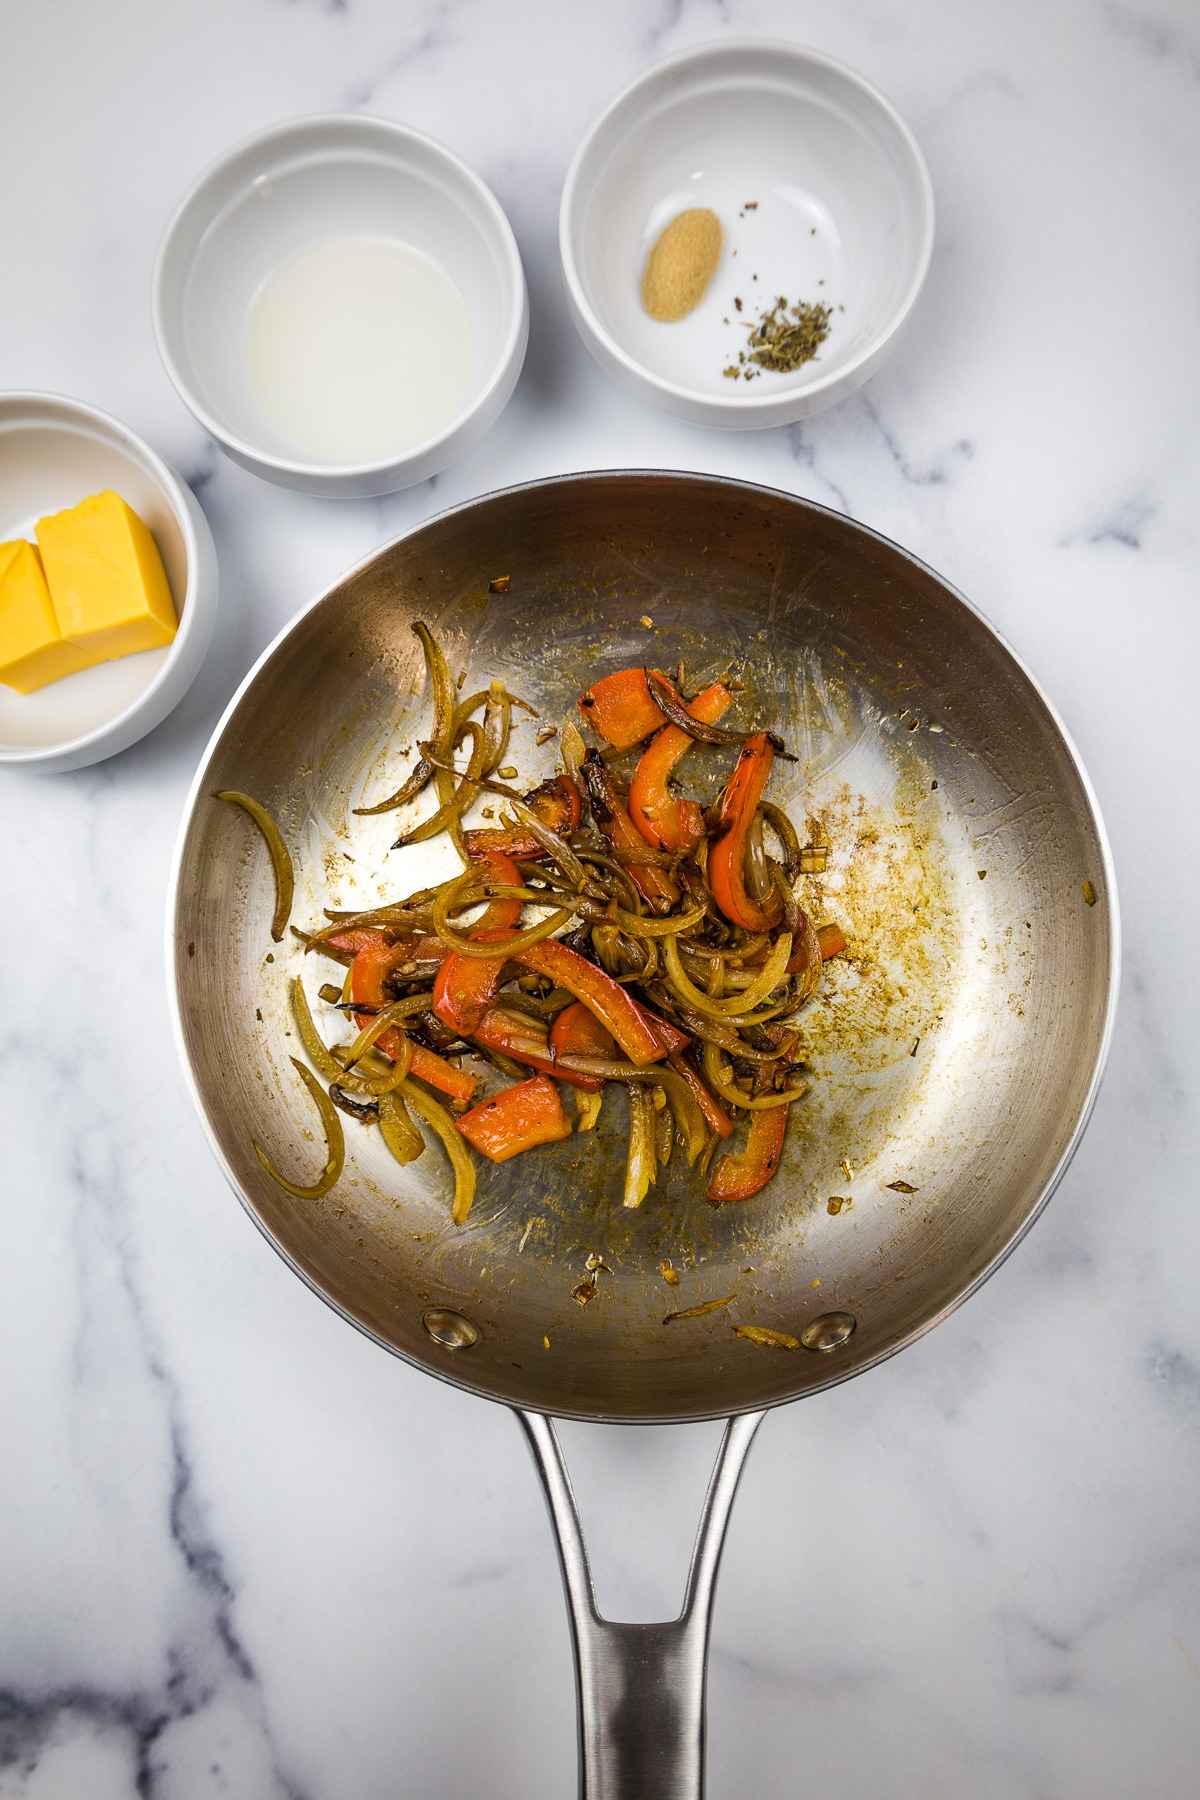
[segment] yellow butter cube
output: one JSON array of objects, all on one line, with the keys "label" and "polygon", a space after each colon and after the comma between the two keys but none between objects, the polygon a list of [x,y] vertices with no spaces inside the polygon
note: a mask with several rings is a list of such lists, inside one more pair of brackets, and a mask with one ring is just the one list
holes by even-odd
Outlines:
[{"label": "yellow butter cube", "polygon": [[159,552],[148,527],[117,493],[107,490],[85,499],[76,506],[37,521],[37,537],[51,598],[63,639],[81,651],[88,665],[171,643],[177,629],[176,612]]},{"label": "yellow butter cube", "polygon": [[37,549],[24,539],[0,544],[0,682],[25,695],[85,666],[88,659],[75,647],[63,642]]}]

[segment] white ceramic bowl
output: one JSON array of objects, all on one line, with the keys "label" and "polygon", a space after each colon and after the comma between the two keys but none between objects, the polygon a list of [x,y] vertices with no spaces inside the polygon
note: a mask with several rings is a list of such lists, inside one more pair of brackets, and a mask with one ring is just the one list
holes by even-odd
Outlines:
[{"label": "white ceramic bowl", "polygon": [[179,617],[179,628],[171,645],[98,665],[24,696],[0,685],[0,763],[60,773],[95,763],[135,743],[160,722],[184,696],[199,671],[211,643],[218,602],[217,558],[207,521],[190,490],[147,444],[113,417],[86,403],[47,393],[0,392],[0,540],[33,536],[36,520],[106,488],[116,490],[148,525],[160,550]]},{"label": "white ceramic bowl", "polygon": [[[528,302],[522,266],[512,228],[490,189],[450,151],[422,133],[380,118],[330,114],[284,122],[245,142],[208,170],[178,208],[160,248],[154,279],[153,310],[158,346],[168,372],[188,408],[237,463],[270,481],[321,497],[362,497],[391,492],[428,478],[474,447],[499,416],[519,378],[528,340]],[[267,277],[288,259],[326,240],[351,237],[404,242],[431,258],[456,283],[474,327],[468,401],[446,429],[422,443],[365,463],[306,460],[274,432],[259,410],[251,387],[247,352],[250,305]]]},{"label": "white ceramic bowl", "polygon": [[[917,298],[930,261],[934,228],[933,192],[923,157],[908,127],[878,90],[847,67],[817,52],[785,42],[735,39],[700,47],[659,65],[625,89],[591,128],[569,169],[560,209],[560,248],[568,293],[579,332],[601,365],[666,410],[692,422],[739,430],[793,423],[833,404],[866,381],[891,349]],[[655,321],[642,306],[640,284],[648,252],[666,223],[690,206],[715,210],[725,230],[721,259],[708,292],[694,312],[675,324]],[[761,307],[778,296],[834,306],[831,331],[816,358],[790,374],[767,372],[752,380],[726,378]]]}]

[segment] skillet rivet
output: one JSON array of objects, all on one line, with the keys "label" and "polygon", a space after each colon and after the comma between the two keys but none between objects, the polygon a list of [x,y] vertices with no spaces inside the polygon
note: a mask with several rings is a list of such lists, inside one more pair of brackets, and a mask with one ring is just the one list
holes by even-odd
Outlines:
[{"label": "skillet rivet", "polygon": [[422,1316],[422,1324],[427,1334],[436,1342],[447,1349],[456,1350],[473,1347],[479,1342],[481,1334],[479,1328],[469,1319],[457,1312],[445,1309],[429,1309]]},{"label": "skillet rivet", "polygon": [[845,1344],[857,1328],[857,1321],[853,1314],[841,1311],[834,1311],[819,1316],[811,1321],[801,1333],[801,1342],[804,1348],[814,1352],[828,1353]]}]

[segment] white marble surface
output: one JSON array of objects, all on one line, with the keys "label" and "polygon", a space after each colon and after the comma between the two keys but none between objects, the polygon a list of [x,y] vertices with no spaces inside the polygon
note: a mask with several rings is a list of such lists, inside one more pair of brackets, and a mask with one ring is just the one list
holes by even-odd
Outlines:
[{"label": "white marble surface", "polygon": [[[181,710],[143,745],[99,769],[60,779],[0,778],[5,910],[0,1041],[0,1518],[0,1794],[13,1800],[368,1800],[551,1799],[574,1791],[572,1691],[557,1574],[528,1456],[507,1414],[443,1388],[381,1354],[322,1308],[267,1250],[224,1189],[189,1109],[168,1038],[159,935],[168,853],[187,780],[218,711],[253,655],[306,597],[374,544],[449,502],[530,475],[631,462],[732,472],[811,494],[897,536],[962,586],[1008,633],[1055,695],[1090,765],[1115,845],[1128,931],[1123,1005],[1110,1072],[1088,1138],[1048,1214],[995,1281],[942,1329],[867,1379],[770,1418],[752,1458],[728,1544],[712,1664],[712,1795],[1084,1800],[1194,1792],[1200,1728],[1197,1064],[1196,592],[1200,17],[1190,0],[1018,0],[1008,4],[660,0],[659,5],[314,0],[10,5],[0,147],[6,233],[0,296],[0,386],[42,386],[97,400],[137,426],[191,479],[211,519],[223,567],[225,611],[212,660]],[[652,57],[730,29],[794,34],[845,57],[879,81],[914,123],[931,163],[941,217],[933,271],[902,358],[845,408],[800,430],[743,439],[699,433],[633,407],[591,365],[568,325],[555,258],[555,206],[566,159],[591,114]],[[149,333],[150,264],[169,209],[194,173],[231,141],[277,116],[351,106],[399,117],[442,136],[493,182],[518,231],[533,294],[532,352],[514,402],[481,451],[438,482],[382,502],[326,506],[265,487],[217,456],[168,387]],[[668,1608],[713,1432],[572,1433],[614,1607]]]}]

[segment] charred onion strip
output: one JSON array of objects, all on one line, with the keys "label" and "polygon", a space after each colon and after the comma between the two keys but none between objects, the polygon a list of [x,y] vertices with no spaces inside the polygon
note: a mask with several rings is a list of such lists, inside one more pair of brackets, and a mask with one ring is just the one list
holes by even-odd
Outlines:
[{"label": "charred onion strip", "polygon": [[390,1091],[379,1097],[379,1126],[384,1143],[394,1158],[403,1165],[415,1160],[424,1153],[425,1145],[420,1133],[410,1120],[401,1093]]},{"label": "charred onion strip", "polygon": [[[447,756],[451,744],[456,711],[454,689],[443,654],[427,625],[418,621],[412,627],[421,645],[434,706],[434,728],[429,748]],[[360,816],[369,816],[392,810],[413,800],[423,791],[435,774],[435,763],[426,750],[402,786],[386,799],[371,806],[353,809]]]},{"label": "charred onion strip", "polygon": [[784,809],[762,798],[759,803],[759,810],[778,841],[783,854],[783,868],[785,876],[790,880],[800,873],[801,851],[798,835]]},{"label": "charred onion strip", "polygon": [[628,1083],[645,1081],[662,1085],[684,1137],[688,1163],[692,1164],[703,1151],[706,1134],[704,1118],[687,1082],[673,1070],[657,1065],[651,1068],[638,1068],[631,1064],[590,1057],[565,1056],[557,1059],[557,1065],[562,1069],[604,1080],[613,1080]]},{"label": "charred onion strip", "polygon": [[[473,870],[468,870],[440,894],[433,907],[432,922],[437,937],[455,955],[471,959],[497,960],[493,939],[467,935],[449,924],[449,913],[461,911],[480,901],[488,890]],[[514,949],[525,948],[551,936],[572,919],[576,908],[572,907],[558,909],[539,924],[511,932],[503,941],[512,944]]]},{"label": "charred onion strip", "polygon": [[267,847],[274,877],[276,897],[271,926],[271,937],[277,942],[282,940],[289,922],[294,892],[294,870],[291,856],[277,824],[267,809],[251,796],[239,790],[225,789],[217,792],[215,797],[243,810],[257,826]]},{"label": "charred onion strip", "polygon": [[[659,709],[670,722],[696,740],[710,745],[740,746],[759,733],[754,730],[742,730],[722,726],[697,717],[681,699],[669,680],[658,671],[645,671],[648,687]],[[763,733],[775,752],[791,760],[781,739],[774,733]]]},{"label": "charred onion strip", "polygon": [[430,1127],[441,1141],[451,1164],[455,1179],[451,1216],[454,1223],[460,1225],[465,1222],[474,1200],[476,1182],[475,1171],[464,1142],[449,1112],[431,1095],[411,1081],[407,1080],[401,1084],[401,1091],[406,1102]]},{"label": "charred onion strip", "polygon": [[[289,986],[292,1013],[304,1050],[318,1072],[328,1084],[338,1085],[353,1095],[377,1098],[390,1091],[407,1072],[412,1048],[410,1041],[403,1038],[404,1050],[400,1060],[404,1065],[397,1076],[394,1069],[387,1077],[369,1077],[357,1070],[353,1070],[349,1061],[343,1062],[324,1043],[315,1026],[302,983],[296,977]],[[382,1013],[372,1023],[380,1023],[380,1032],[389,1027],[392,1021]],[[358,1063],[374,1043],[373,1039],[352,1059]]]},{"label": "charred onion strip", "polygon": [[697,1013],[721,1021],[748,1018],[755,1008],[765,1001],[786,976],[793,941],[790,933],[784,932],[779,937],[761,971],[756,973],[751,983],[728,1000],[716,1000],[702,990],[691,980],[683,966],[676,936],[663,939],[662,950],[667,980],[678,999]]},{"label": "charred onion strip", "polygon": [[409,803],[420,795],[433,777],[434,766],[425,755],[421,755],[404,783],[388,798],[371,806],[365,806],[352,809],[356,816],[372,816],[396,809]]},{"label": "charred onion strip", "polygon": [[449,793],[435,813],[399,837],[391,848],[398,849],[429,840],[445,831],[452,834],[465,809],[476,797],[487,754],[487,746],[483,730],[475,723],[469,720],[461,729],[460,736],[471,736],[472,748],[466,770],[454,772],[459,776],[458,786]]},{"label": "charred onion strip", "polygon": [[751,733],[745,730],[721,726],[714,720],[698,716],[682,699],[669,679],[658,670],[644,670],[648,688],[665,719],[692,740],[711,745],[740,746]]},{"label": "charred onion strip", "polygon": [[629,1135],[622,1205],[629,1210],[639,1208],[655,1179],[656,1163],[654,1128],[654,1109],[650,1094],[646,1089],[630,1084],[627,1089],[629,1109]]},{"label": "charred onion strip", "polygon": [[800,1340],[792,1334],[771,1328],[740,1324],[734,1324],[733,1329],[735,1335],[744,1340],[760,1346],[780,1348],[789,1351],[795,1351],[801,1348]]},{"label": "charred onion strip", "polygon": [[290,1061],[306,1087],[318,1109],[325,1134],[327,1149],[325,1164],[316,1182],[309,1184],[296,1183],[281,1174],[257,1140],[252,1140],[252,1146],[258,1162],[268,1176],[293,1197],[303,1200],[319,1199],[331,1189],[341,1174],[345,1161],[345,1144],[343,1128],[335,1106],[314,1075],[299,1059],[292,1057]]},{"label": "charred onion strip", "polygon": [[[611,772],[597,752],[591,751],[584,759],[582,773],[594,818],[600,829],[611,842],[618,857],[644,854],[643,841],[634,824]],[[633,882],[658,913],[666,914],[679,898],[678,885],[657,867],[639,862],[629,864]]]},{"label": "charred onion strip", "polygon": [[705,1078],[709,1085],[719,1096],[738,1108],[753,1112],[766,1111],[786,1107],[807,1093],[807,1082],[776,1092],[753,1097],[736,1087],[727,1076],[721,1064],[720,1052],[715,1045],[706,1044],[703,1053],[703,1066]]}]

